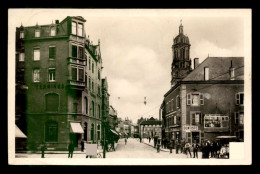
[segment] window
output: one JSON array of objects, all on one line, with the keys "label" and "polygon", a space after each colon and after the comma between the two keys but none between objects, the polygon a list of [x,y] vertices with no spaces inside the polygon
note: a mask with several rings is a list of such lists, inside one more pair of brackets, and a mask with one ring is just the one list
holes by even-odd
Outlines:
[{"label": "window", "polygon": [[191,112],[191,124],[194,125],[201,124],[201,113],[195,112]]},{"label": "window", "polygon": [[19,61],[24,61],[25,54],[23,53],[19,53]]},{"label": "window", "polygon": [[20,39],[24,39],[24,31],[20,31]]},{"label": "window", "polygon": [[100,86],[98,86],[98,95],[100,95]]},{"label": "window", "polygon": [[72,70],[72,80],[76,81],[77,79],[77,68],[76,67],[72,67],[71,72]]},{"label": "window", "polygon": [[204,128],[228,128],[229,126],[229,118],[228,116],[212,115],[205,115],[204,120]]},{"label": "window", "polygon": [[83,36],[83,24],[79,23],[78,24],[78,36]]},{"label": "window", "polygon": [[209,80],[209,69],[210,68],[206,67],[204,69],[204,79],[205,81]]},{"label": "window", "polygon": [[91,91],[91,78],[89,76],[89,88]]},{"label": "window", "polygon": [[58,112],[59,102],[59,95],[55,93],[48,93],[50,94],[46,94],[45,97],[46,107],[46,111],[54,112]]},{"label": "window", "polygon": [[73,103],[73,111],[71,112],[76,113],[77,113],[77,108],[78,104],[77,103]]},{"label": "window", "polygon": [[244,124],[244,112],[240,112],[239,115],[239,124]]},{"label": "window", "polygon": [[84,54],[83,47],[78,47],[79,49],[78,58],[79,58],[83,59],[84,55],[83,57]]},{"label": "window", "polygon": [[35,36],[36,38],[40,37],[40,30],[35,30]]},{"label": "window", "polygon": [[92,61],[92,73],[94,73],[94,63]]},{"label": "window", "polygon": [[100,81],[100,70],[98,70],[98,78]]},{"label": "window", "polygon": [[236,95],[236,105],[243,105],[244,103],[244,93],[242,92],[238,93]]},{"label": "window", "polygon": [[95,117],[95,113],[94,102],[92,100],[92,116]]},{"label": "window", "polygon": [[54,121],[49,121],[45,123],[45,141],[48,142],[54,142],[58,141],[58,123]]},{"label": "window", "polygon": [[56,47],[54,46],[50,46],[49,49],[49,59],[55,59],[56,55]]},{"label": "window", "polygon": [[101,116],[100,112],[101,110],[100,109],[100,105],[98,105],[98,115],[99,119]]},{"label": "window", "polygon": [[73,45],[72,46],[72,57],[77,57],[77,46]]},{"label": "window", "polygon": [[40,48],[34,48],[33,53],[33,57],[34,61],[36,61],[40,60]]},{"label": "window", "polygon": [[88,114],[88,100],[86,96],[85,98],[85,104],[86,114]]},{"label": "window", "polygon": [[180,108],[180,98],[179,94],[176,98],[176,107],[179,108]]},{"label": "window", "polygon": [[238,124],[239,122],[239,113],[237,112],[235,112],[235,124]]},{"label": "window", "polygon": [[56,36],[56,28],[55,27],[51,27],[51,36]]},{"label": "window", "polygon": [[40,82],[40,69],[34,69],[33,72],[33,82]]},{"label": "window", "polygon": [[54,82],[55,80],[55,68],[49,68],[49,82]]},{"label": "window", "polygon": [[78,71],[79,75],[78,78],[79,76],[78,80],[80,81],[84,81],[84,69],[79,68],[78,70],[79,72]]},{"label": "window", "polygon": [[97,128],[97,137],[98,135],[97,139],[100,140],[100,125],[98,125]]},{"label": "window", "polygon": [[91,61],[89,57],[89,70],[91,70]]},{"label": "window", "polygon": [[92,80],[92,89],[94,92],[94,82]]},{"label": "window", "polygon": [[77,23],[76,22],[72,22],[72,34],[76,35],[77,33],[76,34],[77,30]]},{"label": "window", "polygon": [[187,105],[197,106],[202,105],[204,105],[204,95],[202,94],[196,93],[190,94],[192,93],[188,93],[187,96]]}]

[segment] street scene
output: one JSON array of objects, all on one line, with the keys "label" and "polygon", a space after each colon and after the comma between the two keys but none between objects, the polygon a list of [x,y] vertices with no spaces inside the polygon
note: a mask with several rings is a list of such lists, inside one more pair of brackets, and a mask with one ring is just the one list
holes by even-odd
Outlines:
[{"label": "street scene", "polygon": [[244,91],[245,80],[249,74],[245,75],[244,36],[244,19],[240,17],[222,17],[210,16],[206,18],[202,16],[194,17],[187,15],[175,10],[157,10],[137,11],[128,9],[120,13],[116,10],[107,9],[105,17],[101,10],[91,10],[87,9],[66,11],[61,9],[52,10],[32,9],[29,14],[28,9],[13,9],[11,17],[16,17],[11,26],[10,31],[15,41],[13,45],[15,52],[13,56],[15,75],[15,89],[14,93],[15,107],[13,126],[15,130],[15,158],[98,158],[109,159],[124,158],[139,159],[143,158],[152,159],[203,159],[207,160],[216,159],[230,159],[230,143],[244,143],[245,139],[244,125],[249,117],[244,117],[245,98]]}]

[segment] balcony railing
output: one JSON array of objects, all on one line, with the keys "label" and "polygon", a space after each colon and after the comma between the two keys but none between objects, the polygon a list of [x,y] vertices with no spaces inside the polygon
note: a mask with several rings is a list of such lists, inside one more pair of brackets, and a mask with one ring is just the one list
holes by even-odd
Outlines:
[{"label": "balcony railing", "polygon": [[82,65],[86,65],[86,60],[84,59],[82,59],[70,57],[68,59],[69,63]]},{"label": "balcony railing", "polygon": [[85,85],[85,82],[73,80],[69,80],[69,84],[72,86],[79,87],[83,89],[84,89]]}]

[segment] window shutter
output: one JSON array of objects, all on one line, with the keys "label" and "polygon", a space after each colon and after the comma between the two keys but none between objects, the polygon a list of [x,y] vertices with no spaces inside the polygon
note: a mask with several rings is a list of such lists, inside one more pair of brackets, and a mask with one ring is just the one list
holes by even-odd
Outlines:
[{"label": "window shutter", "polygon": [[187,105],[191,105],[191,94],[189,94],[191,93],[187,94]]},{"label": "window shutter", "polygon": [[240,103],[240,96],[238,92],[236,95],[236,105],[239,105]]},{"label": "window shutter", "polygon": [[235,124],[238,124],[238,112],[235,112]]},{"label": "window shutter", "polygon": [[204,96],[201,92],[200,97],[200,105],[204,105]]}]

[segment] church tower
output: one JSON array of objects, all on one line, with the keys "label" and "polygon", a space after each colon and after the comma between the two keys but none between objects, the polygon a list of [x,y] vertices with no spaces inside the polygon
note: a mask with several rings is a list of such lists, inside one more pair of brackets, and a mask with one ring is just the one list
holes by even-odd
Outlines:
[{"label": "church tower", "polygon": [[173,56],[173,60],[171,70],[172,68],[171,75],[172,77],[171,82],[171,86],[173,86],[179,81],[186,77],[187,75],[191,70],[190,50],[190,45],[188,36],[185,36],[183,32],[183,27],[182,22],[179,27],[179,35],[176,36],[173,40],[172,50]]}]

